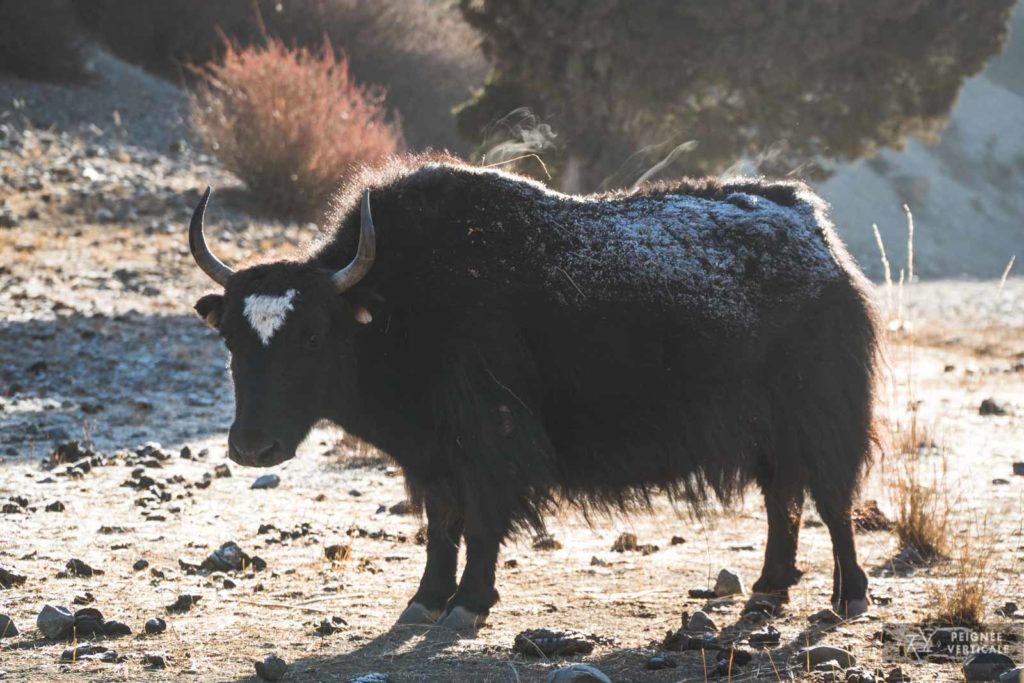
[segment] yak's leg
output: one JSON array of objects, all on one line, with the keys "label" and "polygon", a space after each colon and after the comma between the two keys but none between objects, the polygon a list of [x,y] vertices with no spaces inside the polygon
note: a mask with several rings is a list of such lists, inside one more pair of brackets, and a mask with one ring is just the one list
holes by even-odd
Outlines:
[{"label": "yak's leg", "polygon": [[852,520],[852,492],[816,491],[812,484],[812,494],[817,508],[831,536],[835,566],[834,571],[833,589],[831,601],[835,611],[845,617],[852,617],[866,612],[869,604],[867,592],[868,578],[857,562]]},{"label": "yak's leg", "polygon": [[460,631],[471,631],[484,623],[491,607],[498,601],[498,594],[495,588],[495,570],[501,539],[487,535],[472,535],[467,532],[466,537],[467,556],[466,565],[457,590],[448,602],[445,614],[438,623],[443,626]]},{"label": "yak's leg", "polygon": [[500,504],[501,497],[497,495],[488,496],[481,491],[466,490],[465,529],[464,536],[466,544],[466,563],[458,588],[449,600],[444,614],[438,623],[446,627],[461,631],[471,631],[483,624],[491,607],[500,599],[495,587],[497,559],[501,543],[510,529],[510,520]]},{"label": "yak's leg", "polygon": [[781,481],[777,475],[764,480],[758,479],[764,494],[767,512],[768,532],[764,563],[761,575],[752,588],[755,593],[762,594],[779,603],[789,602],[789,588],[797,583],[803,572],[797,568],[796,560],[804,497],[803,486],[797,481]]},{"label": "yak's leg", "polygon": [[442,504],[433,499],[426,500],[427,526],[427,560],[419,588],[398,620],[398,624],[434,624],[441,615],[449,599],[455,592],[458,554],[463,528],[462,514],[452,506]]}]

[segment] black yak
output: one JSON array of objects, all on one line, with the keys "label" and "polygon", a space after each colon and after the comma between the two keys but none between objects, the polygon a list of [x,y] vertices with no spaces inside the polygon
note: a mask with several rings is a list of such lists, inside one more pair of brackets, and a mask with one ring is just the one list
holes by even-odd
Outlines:
[{"label": "black yak", "polygon": [[[872,402],[877,330],[866,282],[832,229],[824,202],[799,182],[687,180],[595,196],[569,197],[515,175],[444,160],[400,159],[355,181],[336,198],[336,229],[304,260],[262,264],[235,273],[208,251],[203,234],[204,196],[191,219],[190,246],[198,265],[225,290],[199,299],[195,309],[225,339],[235,388],[236,414],[229,435],[229,458],[242,465],[271,466],[290,458],[315,422],[328,420],[378,447],[402,467],[411,499],[424,508],[428,522],[427,560],[421,583],[398,621],[475,628],[496,602],[495,565],[501,543],[517,530],[541,530],[544,513],[560,501],[591,511],[642,508],[657,491],[697,506],[712,495],[724,502],[755,481],[766,500],[768,535],[763,571],[752,590],[782,601],[800,577],[795,558],[805,492],[809,493],[831,535],[835,561],[832,601],[837,611],[854,615],[868,608],[867,579],[856,559],[850,509],[872,447]],[[466,544],[466,566],[459,582],[456,571],[460,541]]]}]

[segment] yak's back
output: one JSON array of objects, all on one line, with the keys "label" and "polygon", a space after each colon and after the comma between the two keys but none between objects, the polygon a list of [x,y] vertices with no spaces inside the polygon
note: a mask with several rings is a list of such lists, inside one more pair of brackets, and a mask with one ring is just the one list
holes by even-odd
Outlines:
[{"label": "yak's back", "polygon": [[815,299],[824,286],[844,276],[823,202],[801,184],[769,185],[752,180],[695,189],[690,185],[668,186],[636,194],[589,199],[549,196],[543,200],[544,222],[556,226],[559,249],[545,253],[551,288],[569,299],[590,299],[592,304],[636,303],[687,319],[713,321],[732,327],[748,329],[773,308],[800,304]]}]

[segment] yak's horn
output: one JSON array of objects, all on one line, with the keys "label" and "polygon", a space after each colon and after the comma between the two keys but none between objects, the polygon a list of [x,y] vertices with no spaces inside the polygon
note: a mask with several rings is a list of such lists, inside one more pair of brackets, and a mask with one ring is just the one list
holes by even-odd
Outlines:
[{"label": "yak's horn", "polygon": [[362,280],[368,273],[372,267],[376,257],[375,232],[370,208],[369,191],[365,191],[361,202],[360,219],[360,233],[356,256],[349,264],[332,275],[332,282],[339,293],[348,290]]},{"label": "yak's horn", "polygon": [[205,210],[213,188],[208,186],[193,214],[189,229],[189,246],[193,257],[201,270],[217,283],[222,286],[226,286],[227,280],[235,272],[211,253],[206,243],[203,228]]}]

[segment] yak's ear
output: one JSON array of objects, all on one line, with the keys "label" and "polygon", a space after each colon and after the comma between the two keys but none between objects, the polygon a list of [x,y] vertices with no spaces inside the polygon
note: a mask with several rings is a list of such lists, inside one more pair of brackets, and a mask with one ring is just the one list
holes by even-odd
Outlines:
[{"label": "yak's ear", "polygon": [[224,296],[216,294],[210,294],[202,297],[196,302],[194,308],[200,317],[213,329],[219,329]]}]

